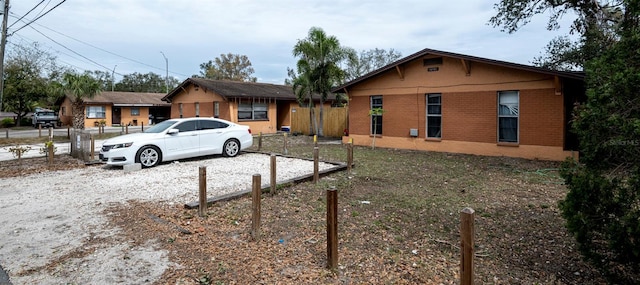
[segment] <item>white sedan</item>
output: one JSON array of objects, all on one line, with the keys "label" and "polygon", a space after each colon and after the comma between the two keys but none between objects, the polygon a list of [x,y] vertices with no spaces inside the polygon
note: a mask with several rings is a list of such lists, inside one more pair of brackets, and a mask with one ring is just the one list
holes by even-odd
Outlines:
[{"label": "white sedan", "polygon": [[124,165],[138,163],[143,167],[152,167],[162,162],[201,156],[220,154],[230,157],[236,156],[239,152],[252,146],[253,138],[249,127],[221,119],[196,117],[192,118],[170,119],[159,123],[143,132],[118,136],[104,141],[99,156],[100,160],[109,165]]}]

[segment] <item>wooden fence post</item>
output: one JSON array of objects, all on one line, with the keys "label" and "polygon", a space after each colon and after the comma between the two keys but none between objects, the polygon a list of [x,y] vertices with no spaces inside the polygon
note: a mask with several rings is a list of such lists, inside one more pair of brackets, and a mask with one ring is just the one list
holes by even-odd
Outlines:
[{"label": "wooden fence post", "polygon": [[260,231],[261,209],[261,178],[260,174],[254,174],[252,182],[252,221],[251,236],[253,240],[258,240],[260,236]]},{"label": "wooden fence post", "polygon": [[334,186],[333,188],[328,189],[326,193],[327,207],[327,264],[329,269],[335,269],[338,264],[338,238],[337,234],[338,230],[338,193]]},{"label": "wooden fence post", "polygon": [[317,139],[317,135],[314,135],[313,140],[314,146],[317,147],[318,145]]},{"label": "wooden fence post", "polygon": [[41,135],[42,128],[41,124],[38,124],[38,137],[40,138],[42,134]]},{"label": "wooden fence post", "polygon": [[9,137],[9,129],[5,129],[5,135],[8,140]]},{"label": "wooden fence post", "polygon": [[460,279],[460,285],[474,285],[474,271],[473,267],[474,261],[474,209],[467,207],[462,210],[460,215],[461,223],[460,227],[461,245]]},{"label": "wooden fence post", "polygon": [[270,191],[271,195],[275,195],[276,193],[276,156],[273,152],[270,157],[270,183]]},{"label": "wooden fence post", "polygon": [[51,166],[53,165],[54,161],[54,145],[52,141],[47,147],[48,161],[48,165]]},{"label": "wooden fence post", "polygon": [[90,134],[90,160],[94,161],[95,149],[95,139],[93,135],[94,134]]},{"label": "wooden fence post", "polygon": [[128,125],[126,125],[125,128],[125,134],[128,134]]},{"label": "wooden fence post", "polygon": [[262,132],[259,132],[258,143],[258,151],[261,151],[262,145]]},{"label": "wooden fence post", "polygon": [[347,145],[347,174],[351,174],[352,167],[353,163],[353,144],[351,140],[350,141]]},{"label": "wooden fence post", "polygon": [[287,133],[284,133],[284,141],[283,152],[286,156],[288,154],[287,143]]},{"label": "wooden fence post", "polygon": [[124,125],[121,125],[121,135],[124,134],[125,134],[125,129]]},{"label": "wooden fence post", "polygon": [[141,122],[141,132],[144,132],[144,122]]},{"label": "wooden fence post", "polygon": [[316,183],[318,182],[319,178],[319,160],[319,149],[316,145],[313,150],[314,164],[313,166],[314,170],[313,182]]},{"label": "wooden fence post", "polygon": [[70,126],[67,126],[67,138],[70,139]]},{"label": "wooden fence post", "polygon": [[207,193],[206,172],[206,166],[200,166],[199,169],[199,210],[198,212],[200,217],[204,217],[206,213],[207,207]]},{"label": "wooden fence post", "polygon": [[49,130],[48,136],[51,141],[53,140],[53,127],[51,127],[47,130]]}]

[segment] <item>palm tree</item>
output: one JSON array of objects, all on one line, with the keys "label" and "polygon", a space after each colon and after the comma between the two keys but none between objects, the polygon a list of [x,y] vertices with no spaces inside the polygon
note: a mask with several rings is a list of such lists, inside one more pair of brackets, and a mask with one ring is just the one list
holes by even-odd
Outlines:
[{"label": "palm tree", "polygon": [[66,73],[63,77],[62,82],[55,85],[54,88],[55,92],[69,97],[72,104],[73,128],[78,129],[84,129],[84,120],[85,116],[84,111],[84,98],[92,98],[100,92],[100,82],[87,74],[82,74],[82,75],[71,73]]},{"label": "palm tree", "polygon": [[325,101],[333,86],[340,82],[344,76],[345,72],[339,67],[339,63],[345,59],[347,55],[345,48],[342,48],[338,40],[335,36],[327,36],[321,28],[313,27],[309,30],[307,39],[299,40],[293,50],[293,55],[300,58],[297,63],[298,71],[302,73],[298,76],[306,78],[300,83],[308,85],[307,89],[314,93],[320,94],[320,102],[318,135],[323,137],[323,106]]},{"label": "palm tree", "polygon": [[288,73],[291,79],[290,82],[292,86],[297,102],[302,106],[306,105],[310,109],[309,116],[309,134],[312,135],[317,134],[317,121],[315,115],[313,97],[312,99],[313,92],[311,89],[310,81],[307,75],[309,74],[308,70],[308,66],[303,64],[297,66],[298,74],[292,69],[288,69]]}]

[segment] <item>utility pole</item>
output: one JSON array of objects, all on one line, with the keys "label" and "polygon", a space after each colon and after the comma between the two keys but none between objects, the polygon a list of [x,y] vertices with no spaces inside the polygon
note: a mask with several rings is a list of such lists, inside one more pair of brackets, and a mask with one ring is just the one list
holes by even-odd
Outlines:
[{"label": "utility pole", "polygon": [[167,94],[168,92],[168,59],[162,51],[160,51],[160,52],[164,58],[166,63],[166,71],[165,84],[165,89]]},{"label": "utility pole", "polygon": [[115,70],[117,66],[118,65],[115,65],[112,71],[112,76],[111,80],[112,80],[111,89],[112,93],[114,90],[115,79],[114,76]]},{"label": "utility pole", "polygon": [[7,26],[9,7],[9,0],[4,0],[3,16],[2,25],[2,29],[0,43],[0,111],[4,110],[3,109],[3,100],[4,78],[4,61],[5,51],[7,32]]}]

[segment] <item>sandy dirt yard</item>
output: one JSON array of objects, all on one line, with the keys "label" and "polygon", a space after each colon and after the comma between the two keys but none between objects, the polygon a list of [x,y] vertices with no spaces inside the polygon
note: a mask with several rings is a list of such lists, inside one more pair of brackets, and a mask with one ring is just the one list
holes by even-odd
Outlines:
[{"label": "sandy dirt yard", "polygon": [[[86,166],[65,155],[56,156],[56,165],[44,172],[35,165],[42,165],[43,158],[2,161],[0,167],[4,170],[0,182],[0,265],[4,268],[13,284],[149,284],[157,281],[168,268],[180,268],[180,264],[170,262],[166,251],[159,248],[153,240],[143,244],[134,244],[120,233],[121,229],[108,223],[107,208],[116,207],[134,202],[161,202],[169,206],[178,206],[198,200],[198,171],[200,166],[207,166],[207,190],[210,197],[251,189],[253,174],[261,174],[263,187],[269,183],[270,156],[256,153],[244,153],[234,158],[212,157],[196,160],[163,164],[154,168],[130,172],[102,165]],[[313,162],[308,160],[277,157],[278,182],[313,173]],[[320,171],[336,166],[320,162]]]}]

